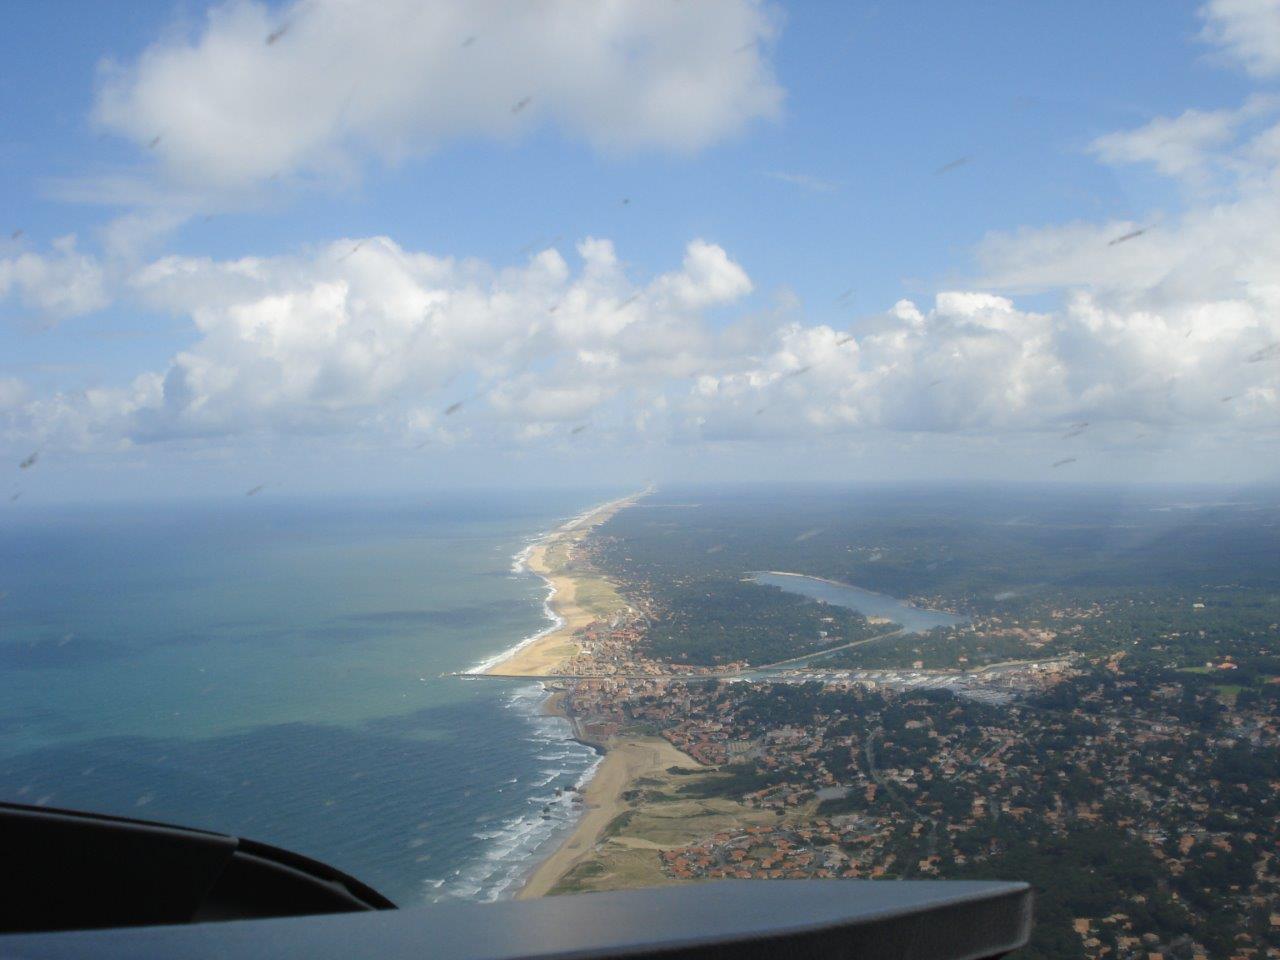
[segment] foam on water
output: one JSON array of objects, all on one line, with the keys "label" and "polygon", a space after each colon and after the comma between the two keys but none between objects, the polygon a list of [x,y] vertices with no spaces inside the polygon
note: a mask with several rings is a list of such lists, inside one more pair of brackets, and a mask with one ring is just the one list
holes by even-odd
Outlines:
[{"label": "foam on water", "polygon": [[527,561],[542,531],[558,528],[582,501],[560,495],[529,501],[508,501],[263,506],[252,517],[219,504],[137,512],[130,508],[26,519],[0,536],[0,578],[10,590],[2,609],[5,641],[73,635],[89,639],[58,654],[65,659],[0,671],[0,798],[183,823],[275,843],[342,868],[404,905],[445,896],[490,899],[509,894],[577,817],[569,791],[595,768],[595,752],[573,741],[569,722],[543,714],[548,693],[536,682],[459,682],[452,673],[520,636],[531,639],[559,626]]},{"label": "foam on water", "polygon": [[[565,622],[554,609],[551,602],[556,594],[555,586],[550,579],[543,577],[547,591],[543,601],[543,614],[549,622],[545,628],[525,637],[513,646],[482,660],[466,670],[467,674],[482,674],[498,663],[510,657],[516,652],[548,635],[563,626]],[[528,574],[527,561],[533,549],[550,534],[543,533],[533,538],[514,556],[511,568],[513,574]]]},{"label": "foam on water", "polygon": [[[547,627],[523,639],[513,646],[474,665],[465,672],[471,674],[483,673],[496,664],[506,659],[519,650],[548,635],[563,626],[565,622],[553,608],[551,602],[556,594],[555,586],[549,578],[543,577],[547,590],[543,605],[544,614],[550,622]],[[582,511],[563,524],[528,540],[523,548],[514,555],[510,569],[513,575],[528,573],[528,561],[534,549],[556,531],[576,528],[598,513],[614,507],[631,498],[622,498]]]},{"label": "foam on water", "polygon": [[[539,684],[513,690],[506,707],[520,712],[530,725],[530,740],[534,750],[556,745],[555,757],[563,765],[542,770],[544,777],[528,784],[521,811],[491,828],[473,833],[473,837],[487,842],[483,854],[458,868],[441,881],[424,880],[425,898],[431,902],[453,899],[492,901],[515,893],[538,859],[553,850],[575,823],[580,813],[572,802],[574,793],[591,778],[601,758],[594,750],[572,739],[572,725],[565,719],[543,713],[548,694]],[[560,788],[560,796],[547,792],[548,787]]]},{"label": "foam on water", "polygon": [[[514,893],[539,857],[550,852],[581,815],[572,803],[573,792],[588,782],[601,758],[594,750],[573,740],[572,726],[566,719],[545,713],[549,693],[540,683],[514,689],[503,708],[519,712],[529,724],[533,759],[557,765],[539,769],[540,778],[528,782],[523,809],[495,829],[474,833],[474,837],[489,843],[483,855],[455,870],[443,883],[429,882],[426,897],[431,902],[448,899],[495,900]],[[466,673],[479,674],[563,626],[564,621],[551,605],[557,591],[550,578],[542,577],[547,587],[542,609],[548,626],[526,637],[513,646],[472,666]],[[531,539],[514,555],[511,567],[512,575],[528,575],[528,560],[534,548],[550,534],[545,533]],[[541,794],[548,787],[560,788],[560,796]],[[570,521],[577,524],[592,514],[589,510]]]}]

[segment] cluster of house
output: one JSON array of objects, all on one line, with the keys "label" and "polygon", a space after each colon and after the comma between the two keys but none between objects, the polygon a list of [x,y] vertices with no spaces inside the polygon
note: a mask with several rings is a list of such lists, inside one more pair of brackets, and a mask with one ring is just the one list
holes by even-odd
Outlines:
[{"label": "cluster of house", "polygon": [[577,653],[563,662],[557,669],[561,675],[588,678],[640,679],[679,676],[693,677],[715,673],[723,673],[747,668],[745,663],[733,663],[710,667],[661,662],[643,656],[639,651],[639,641],[643,638],[645,614],[634,610],[616,617],[613,622],[595,621],[575,633],[574,638],[579,648]]},{"label": "cluster of house", "polygon": [[[1215,862],[1248,852],[1251,873],[1213,894],[1245,913],[1269,912],[1280,927],[1275,901],[1280,853],[1274,836],[1231,826],[1232,808],[1244,814],[1254,802],[1248,791],[1280,793],[1280,779],[1241,788],[1216,780],[1211,772],[1220,753],[1242,743],[1264,746],[1280,742],[1275,710],[1263,704],[1212,713],[1214,693],[1169,682],[1154,684],[1127,671],[1123,652],[1093,662],[1112,679],[1080,693],[1064,710],[1017,703],[981,719],[952,720],[963,708],[924,695],[937,671],[812,671],[824,690],[856,697],[869,688],[891,694],[896,719],[850,704],[847,715],[811,715],[801,723],[776,722],[759,711],[741,709],[758,687],[754,683],[714,684],[672,677],[673,667],[637,655],[645,624],[640,617],[614,624],[594,624],[583,632],[567,699],[580,726],[601,741],[624,730],[656,732],[699,763],[715,767],[745,761],[769,783],[733,799],[778,814],[778,823],[713,834],[694,844],[659,852],[663,870],[674,879],[926,876],[1001,854],[991,827],[1002,818],[1063,832],[1092,825],[1118,828],[1147,846],[1170,885]],[[1160,937],[1136,931],[1121,902],[1105,917],[1078,917],[1073,924],[1086,957],[1163,957]],[[1062,659],[1000,667],[982,681],[992,688],[1042,689],[1079,675],[1085,664]],[[989,618],[980,629],[1040,647],[1101,612],[1098,608],[1052,610],[1052,619],[1076,621],[1051,630]],[[844,816],[823,815],[820,801],[847,797]],[[1242,934],[1236,959],[1261,956],[1258,946]],[[1232,671],[1235,661],[1222,656],[1205,664],[1216,673]]]},{"label": "cluster of house", "polygon": [[893,854],[883,859],[880,854],[892,826],[877,817],[819,818],[800,825],[750,826],[738,831],[718,833],[697,844],[660,852],[663,870],[676,879],[879,878],[893,867]]},{"label": "cluster of house", "polygon": [[[1115,703],[1106,704],[1100,693],[1083,695],[1076,709],[1060,715],[1052,711],[1020,712],[1016,721],[991,720],[980,727],[937,725],[942,710],[923,700],[916,715],[883,734],[877,744],[880,766],[865,766],[866,724],[852,735],[836,716],[801,725],[742,718],[735,690],[748,687],[711,688],[697,684],[651,681],[638,684],[597,684],[581,704],[621,725],[648,724],[697,761],[718,766],[746,759],[776,782],[740,797],[747,806],[783,812],[787,825],[768,829],[768,843],[758,842],[761,828],[710,837],[695,846],[664,853],[664,866],[672,877],[803,876],[872,876],[876,867],[890,869],[894,856],[887,829],[859,833],[850,848],[848,830],[835,819],[810,819],[804,828],[816,832],[817,842],[799,832],[793,821],[814,815],[814,801],[855,794],[887,824],[915,820],[910,831],[919,834],[933,820],[944,838],[983,832],[993,818],[1034,819],[1054,829],[1106,821],[1104,801],[1122,798],[1140,812],[1113,823],[1145,841],[1172,878],[1180,876],[1192,861],[1231,852],[1233,843],[1259,841],[1256,833],[1233,834],[1210,817],[1221,787],[1203,776],[1217,751],[1240,740],[1280,742],[1274,715],[1243,710],[1224,719],[1225,734],[1194,750],[1200,770],[1179,770],[1172,754],[1192,741],[1190,728],[1178,716],[1140,707],[1121,680]],[[1081,719],[1092,724],[1056,762],[1074,762],[1089,778],[1089,798],[1074,798],[1049,777],[1040,740]],[[963,788],[969,794],[963,808],[943,808],[930,787],[937,781]],[[924,737],[914,759],[904,764],[894,739]],[[911,865],[916,875],[937,875],[941,861],[935,854]],[[859,759],[838,770],[827,769],[832,755]],[[948,860],[958,864],[993,851],[965,854],[952,850]],[[1172,691],[1149,690],[1153,702],[1173,704]],[[1169,804],[1177,805],[1177,825],[1169,822]],[[889,795],[887,790],[905,806],[882,805]],[[840,851],[825,849],[824,843],[838,842]]]},{"label": "cluster of house", "polygon": [[589,677],[640,677],[670,674],[670,669],[659,663],[636,655],[636,646],[643,635],[641,624],[636,616],[619,617],[620,622],[610,623],[596,621],[576,633],[575,638],[580,650],[558,668],[562,674]]}]

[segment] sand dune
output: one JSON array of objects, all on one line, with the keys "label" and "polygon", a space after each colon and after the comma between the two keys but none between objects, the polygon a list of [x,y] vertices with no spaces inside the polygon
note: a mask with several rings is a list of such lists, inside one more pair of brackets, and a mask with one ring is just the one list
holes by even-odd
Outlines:
[{"label": "sand dune", "polygon": [[517,895],[518,900],[546,895],[568,871],[592,854],[605,829],[613,819],[628,808],[621,797],[637,779],[675,766],[698,768],[697,763],[662,738],[629,738],[610,745],[604,760],[585,789],[586,811],[572,833],[550,857],[541,863]]}]

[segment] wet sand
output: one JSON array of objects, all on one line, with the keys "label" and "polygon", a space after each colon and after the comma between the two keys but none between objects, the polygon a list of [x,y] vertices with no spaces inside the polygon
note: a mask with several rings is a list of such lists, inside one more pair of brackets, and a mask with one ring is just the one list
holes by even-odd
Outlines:
[{"label": "wet sand", "polygon": [[[571,520],[533,545],[525,561],[529,570],[545,578],[553,589],[547,603],[562,623],[544,636],[515,649],[483,670],[489,675],[533,678],[554,676],[559,665],[579,651],[573,634],[598,618],[579,601],[579,579],[571,574],[572,551],[593,528],[645,495],[641,493],[605,504]],[[605,756],[583,791],[584,808],[572,832],[549,857],[538,865],[516,896],[525,899],[544,895],[574,866],[591,853],[606,826],[626,807],[620,797],[634,780],[649,772],[675,765],[697,765],[664,740],[656,738],[631,738],[607,744]],[[547,711],[563,715],[561,693],[554,694],[547,704]]]},{"label": "wet sand", "polygon": [[579,863],[591,856],[609,823],[630,807],[621,797],[637,779],[674,767],[696,768],[701,766],[664,739],[656,738],[626,738],[610,744],[607,754],[584,791],[586,810],[570,835],[532,874],[517,894],[515,899],[527,899],[546,895],[564,875]]},{"label": "wet sand", "polygon": [[534,677],[554,675],[557,667],[576,653],[579,648],[573,639],[575,633],[595,620],[595,615],[578,603],[578,581],[549,556],[553,551],[562,556],[594,528],[637,500],[642,494],[638,494],[602,505],[572,520],[548,534],[531,549],[525,563],[529,570],[545,578],[554,590],[549,600],[552,611],[564,622],[551,632],[511,652],[482,671],[493,676]]}]

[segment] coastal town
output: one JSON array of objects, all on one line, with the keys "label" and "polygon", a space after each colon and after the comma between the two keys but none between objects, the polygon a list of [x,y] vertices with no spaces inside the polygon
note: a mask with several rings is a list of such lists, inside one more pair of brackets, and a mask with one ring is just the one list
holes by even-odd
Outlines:
[{"label": "coastal town", "polygon": [[1280,854],[1276,824],[1268,818],[1280,780],[1265,751],[1280,741],[1276,700],[1244,696],[1212,675],[1238,671],[1231,657],[1210,660],[1179,682],[1141,668],[1123,651],[1105,654],[1086,641],[1115,611],[1098,603],[1055,607],[1029,625],[998,617],[975,618],[964,630],[966,650],[1005,650],[1014,642],[1025,658],[945,668],[926,646],[905,665],[866,667],[839,664],[841,648],[885,649],[903,638],[883,627],[853,644],[824,628],[818,654],[784,658],[779,666],[732,659],[710,665],[659,659],[646,641],[653,624],[669,616],[654,596],[635,590],[613,593],[585,619],[569,594],[573,578],[602,578],[601,537],[589,537],[598,520],[579,527],[556,572],[558,607],[567,626],[545,639],[563,654],[543,675],[578,738],[607,752],[660,741],[677,751],[646,767],[633,765],[608,797],[586,788],[587,806],[608,812],[574,834],[562,859],[542,870],[537,893],[587,891],[646,883],[722,879],[1024,877],[1058,885],[1040,904],[1040,922],[1068,955],[1127,958],[1276,956],[1280,931]]}]

